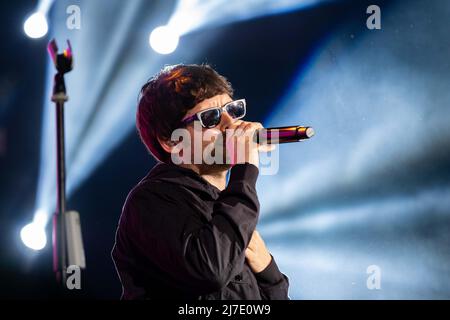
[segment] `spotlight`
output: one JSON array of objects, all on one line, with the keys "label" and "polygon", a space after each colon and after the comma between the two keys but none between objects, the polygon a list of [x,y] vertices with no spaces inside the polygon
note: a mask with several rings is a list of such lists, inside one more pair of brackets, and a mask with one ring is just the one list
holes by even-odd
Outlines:
[{"label": "spotlight", "polygon": [[33,222],[23,227],[20,233],[21,238],[23,243],[28,247],[34,250],[40,250],[44,248],[46,244],[47,240],[45,231],[45,227],[49,219],[49,215],[46,210],[42,209],[36,211],[34,217]]},{"label": "spotlight", "polygon": [[40,12],[37,12],[28,17],[24,24],[24,31],[28,37],[33,38],[40,38],[46,35],[48,30],[48,26],[46,18],[44,14]]},{"label": "spotlight", "polygon": [[154,29],[151,33],[149,39],[150,46],[157,52],[161,54],[169,54],[175,51],[178,45],[179,39],[179,34],[172,28],[168,26],[161,26]]},{"label": "spotlight", "polygon": [[32,249],[37,251],[42,249],[45,247],[47,240],[45,231],[44,227],[37,223],[32,222],[21,229],[20,235],[23,242],[26,246]]}]

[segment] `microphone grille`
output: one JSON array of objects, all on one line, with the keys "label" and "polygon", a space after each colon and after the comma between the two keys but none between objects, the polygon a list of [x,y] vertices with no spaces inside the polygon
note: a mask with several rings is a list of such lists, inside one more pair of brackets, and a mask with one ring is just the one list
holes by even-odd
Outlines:
[{"label": "microphone grille", "polygon": [[309,138],[310,138],[315,135],[315,132],[313,128],[312,127],[308,127],[305,132],[306,136]]}]

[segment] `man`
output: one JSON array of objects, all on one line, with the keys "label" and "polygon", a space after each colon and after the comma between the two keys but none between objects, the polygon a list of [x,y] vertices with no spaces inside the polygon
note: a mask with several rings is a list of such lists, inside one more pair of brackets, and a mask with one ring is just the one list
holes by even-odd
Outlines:
[{"label": "man", "polygon": [[[258,220],[259,206],[255,186],[259,170],[258,146],[249,139],[262,124],[242,121],[246,108],[245,100],[232,100],[233,89],[228,81],[207,65],[175,65],[164,69],[143,86],[137,110],[137,126],[141,139],[149,151],[159,162],[139,184],[133,188],[126,200],[120,220],[112,255],[123,286],[122,299],[186,299],[190,300],[207,299],[288,299],[288,278],[280,272],[275,261],[255,228]],[[233,158],[231,162],[206,164],[202,157],[200,163],[185,161],[178,164],[175,149],[179,142],[171,139],[174,131],[181,128],[193,136],[197,133],[214,133],[216,137],[225,132],[233,132],[226,139],[226,146],[235,150],[245,150],[241,156]],[[195,158],[195,147],[187,151],[183,148],[181,159]],[[200,152],[204,151],[208,144],[202,141]],[[190,151],[192,157],[186,157]]]}]

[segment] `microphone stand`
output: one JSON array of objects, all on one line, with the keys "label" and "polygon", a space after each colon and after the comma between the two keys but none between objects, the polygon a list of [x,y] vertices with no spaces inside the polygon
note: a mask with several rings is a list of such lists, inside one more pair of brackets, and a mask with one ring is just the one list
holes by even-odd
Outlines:
[{"label": "microphone stand", "polygon": [[64,75],[72,70],[73,66],[72,52],[70,42],[67,41],[68,48],[61,54],[57,54],[58,48],[54,39],[48,44],[48,51],[54,62],[57,72],[54,77],[53,93],[51,99],[55,103],[56,111],[56,131],[57,153],[57,204],[56,211],[53,217],[53,233],[52,237],[53,247],[53,268],[56,274],[56,281],[64,286],[66,283],[67,257],[66,230],[65,226],[66,198],[66,179],[65,156],[65,152],[64,117],[64,104],[68,99],[65,86]]}]

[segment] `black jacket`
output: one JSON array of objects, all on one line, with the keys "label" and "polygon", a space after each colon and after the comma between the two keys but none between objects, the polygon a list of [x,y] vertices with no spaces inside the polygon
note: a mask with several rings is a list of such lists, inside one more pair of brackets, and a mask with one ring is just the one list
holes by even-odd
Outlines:
[{"label": "black jacket", "polygon": [[124,205],[117,232],[112,255],[123,286],[122,299],[182,299],[187,300],[210,299],[288,299],[288,278],[280,272],[273,258],[268,267],[258,274],[254,274],[246,263],[245,252],[258,220],[259,206],[255,186],[259,169],[248,163],[235,165],[231,170],[228,185],[222,192],[192,170],[169,164],[159,163],[150,172],[129,194]]}]

